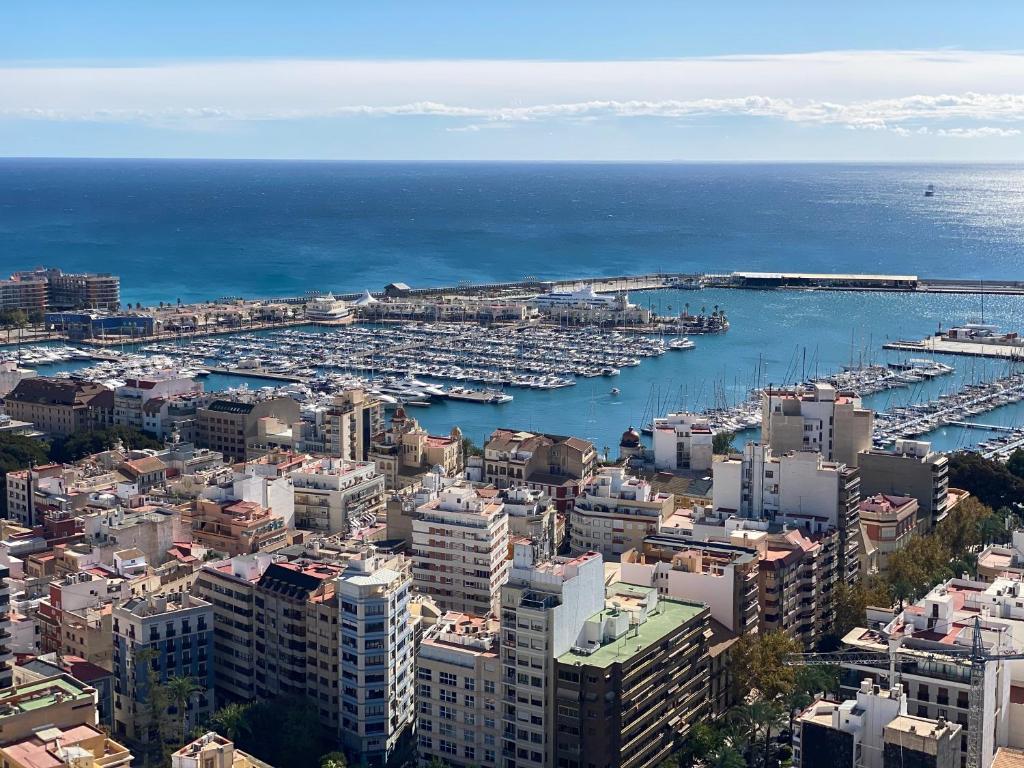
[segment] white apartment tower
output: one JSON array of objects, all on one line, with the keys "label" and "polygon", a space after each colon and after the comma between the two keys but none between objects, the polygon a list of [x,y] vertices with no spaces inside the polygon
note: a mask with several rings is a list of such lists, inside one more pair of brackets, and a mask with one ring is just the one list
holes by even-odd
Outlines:
[{"label": "white apartment tower", "polygon": [[680,470],[705,471],[711,469],[713,453],[713,432],[706,418],[698,414],[682,412],[668,414],[664,417],[653,419],[653,443],[656,469],[671,471]]},{"label": "white apartment tower", "polygon": [[420,591],[432,596],[443,610],[463,612],[483,616],[498,612],[500,589],[508,577],[509,567],[508,554],[509,526],[504,504],[493,489],[475,489],[463,483],[442,489],[438,497],[420,506],[416,511],[412,526],[412,542],[415,586]]},{"label": "white apartment tower", "polygon": [[826,460],[840,462],[852,467],[858,466],[858,453],[872,448],[873,411],[863,408],[860,398],[851,393],[837,392],[833,386],[823,383],[816,383],[803,387],[776,390],[767,389],[762,392],[762,441],[777,454],[793,451],[811,450],[819,452]]}]

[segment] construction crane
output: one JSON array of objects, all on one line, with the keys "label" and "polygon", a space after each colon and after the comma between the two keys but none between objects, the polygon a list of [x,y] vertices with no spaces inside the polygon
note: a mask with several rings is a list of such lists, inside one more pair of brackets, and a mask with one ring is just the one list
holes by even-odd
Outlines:
[{"label": "construction crane", "polygon": [[1024,660],[1024,652],[1000,653],[989,653],[985,648],[982,641],[980,617],[974,617],[972,647],[952,647],[940,649],[915,649],[896,647],[887,652],[879,651],[852,651],[846,652],[795,654],[789,656],[782,662],[786,666],[802,666],[854,664],[881,666],[878,662],[888,662],[890,684],[895,682],[896,665],[910,662],[897,660],[898,655],[913,653],[917,657],[951,659],[958,665],[970,664],[969,681],[970,686],[969,697],[967,765],[971,768],[983,768],[981,751],[982,730],[984,710],[984,689],[986,665],[990,662]]}]

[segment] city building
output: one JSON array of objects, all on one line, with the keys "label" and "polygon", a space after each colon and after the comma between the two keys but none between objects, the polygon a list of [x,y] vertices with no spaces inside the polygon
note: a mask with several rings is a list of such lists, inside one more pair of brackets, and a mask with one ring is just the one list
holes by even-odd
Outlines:
[{"label": "city building", "polygon": [[144,430],[148,428],[146,417],[146,406],[151,400],[158,399],[168,401],[176,398],[197,395],[202,392],[202,384],[192,378],[181,376],[177,371],[165,371],[160,373],[125,379],[124,385],[114,388],[114,395],[112,421],[115,425]]},{"label": "city building", "polygon": [[743,518],[788,524],[801,528],[808,535],[828,535],[830,530],[838,533],[840,547],[838,552],[840,572],[850,584],[859,579],[861,534],[859,522],[860,485],[858,469],[839,462],[828,461],[818,452],[794,450],[778,456],[764,444],[747,442],[742,453],[714,463],[713,505],[716,512],[734,513]]},{"label": "city building", "polygon": [[543,492],[523,486],[515,486],[499,491],[499,497],[503,503],[508,516],[510,537],[528,539],[537,544],[543,556],[555,555],[560,550],[566,534],[565,525],[565,516],[558,514],[555,506]]},{"label": "city building", "polygon": [[326,295],[311,298],[305,305],[305,319],[315,322],[328,322],[335,323],[352,320],[351,310],[345,302],[334,297],[329,291]]},{"label": "city building", "polygon": [[262,418],[273,418],[286,425],[295,425],[294,431],[301,434],[301,421],[299,404],[291,397],[273,397],[253,402],[221,399],[214,400],[209,405],[196,409],[196,442],[199,446],[220,452],[230,461],[243,461],[267,452],[259,444],[259,423]]},{"label": "city building", "polygon": [[758,552],[754,550],[723,543],[681,540],[676,538],[656,535],[647,538],[640,548],[627,551],[621,557],[620,578],[627,583],[656,588],[660,596],[683,601],[699,601],[708,604],[711,617],[729,631],[738,635],[757,632],[760,618]]},{"label": "city building", "polygon": [[100,384],[42,377],[22,379],[4,399],[4,407],[7,414],[13,419],[30,422],[38,429],[53,437],[66,437],[74,432],[90,429],[98,419],[94,411],[94,404],[111,393]]},{"label": "city building", "polygon": [[478,489],[462,483],[444,488],[436,498],[420,506],[416,511],[412,526],[412,549],[414,582],[417,590],[433,597],[443,610],[483,615],[497,613],[501,588],[508,576],[509,522],[504,506],[495,489]]},{"label": "city building", "polygon": [[204,722],[212,712],[214,682],[213,653],[213,607],[206,601],[183,592],[128,599],[113,607],[113,669],[115,676],[114,711],[114,730],[117,735],[141,744],[148,744],[158,737],[159,730],[147,705],[154,684],[166,684],[169,678],[187,676],[194,680],[200,690],[186,703],[186,712],[175,714],[193,724]]},{"label": "city building", "polygon": [[991,583],[1001,576],[1024,580],[1024,530],[1014,530],[1011,535],[1011,542],[1009,546],[999,545],[991,545],[985,548],[978,556],[977,574],[979,580]]},{"label": "city building", "polygon": [[607,766],[635,768],[661,764],[694,724],[709,714],[708,643],[711,637],[709,609],[701,603],[686,603],[659,596],[657,590],[618,582],[607,589],[604,609],[589,618],[577,643],[557,658],[556,733],[556,765],[572,768],[584,768],[598,754]]},{"label": "city building", "polygon": [[0,398],[6,397],[17,385],[22,379],[34,378],[38,373],[34,370],[20,367],[19,363],[15,360],[4,360],[0,362]]},{"label": "city building", "polygon": [[383,768],[395,755],[412,746],[410,742],[415,714],[415,647],[410,610],[412,578],[409,560],[401,556],[383,555],[368,547],[348,560],[336,583],[340,630],[340,685],[341,717],[339,737],[347,753],[368,765]]},{"label": "city building", "polygon": [[192,594],[212,605],[214,634],[213,659],[216,699],[218,706],[230,701],[249,702],[255,699],[255,640],[256,636],[255,609],[256,584],[275,558],[268,552],[248,555],[239,555],[226,560],[205,563],[197,574],[191,590]]},{"label": "city building", "polygon": [[[893,685],[892,672],[897,673],[907,695],[909,712],[918,717],[945,719],[959,724],[966,731],[974,710],[980,718],[982,768],[989,768],[997,746],[1024,747],[1021,728],[1024,723],[1024,668],[1019,661],[993,660],[984,664],[983,687],[976,689],[971,682],[971,661],[950,651],[968,652],[974,645],[976,627],[980,632],[979,641],[984,651],[991,654],[1015,653],[1024,645],[1024,598],[1024,585],[1014,579],[1000,578],[991,583],[954,578],[932,589],[923,599],[893,614],[869,608],[869,626],[852,629],[843,639],[844,650],[880,655],[876,663],[868,657],[842,662],[840,682],[844,694],[858,686],[858,681],[867,678],[884,687]],[[959,755],[966,760],[967,740],[965,732],[959,746]],[[892,668],[888,661],[893,656],[896,662]]]},{"label": "city building", "polygon": [[774,390],[770,388],[762,391],[762,440],[776,455],[792,451],[815,451],[821,453],[825,460],[844,464],[850,467],[858,467],[858,454],[871,448],[874,419],[873,411],[863,408],[860,398],[851,393],[837,392],[833,386],[823,383],[816,383],[802,387]]},{"label": "city building", "polygon": [[713,434],[706,417],[697,414],[681,412],[668,414],[664,417],[655,418],[653,422],[653,444],[655,469],[674,471],[679,470],[701,472],[710,470],[712,465],[713,449]]},{"label": "city building", "polygon": [[421,766],[436,759],[451,764],[495,768],[505,763],[500,756],[501,722],[499,694],[502,674],[499,647],[500,634],[497,620],[462,613],[448,612],[426,632],[416,651],[417,719],[417,749]]},{"label": "city building", "polygon": [[287,473],[294,489],[294,503],[295,527],[325,534],[347,533],[351,529],[363,528],[375,521],[383,513],[385,480],[373,462],[330,458],[323,458],[303,463],[301,467]]},{"label": "city building", "polygon": [[45,280],[37,277],[27,277],[23,278],[18,275],[13,275],[8,279],[0,281],[0,311],[13,310],[20,310],[26,313],[26,318],[42,319],[47,307],[47,284]]},{"label": "city building", "polygon": [[112,610],[114,602],[128,598],[130,594],[130,586],[127,579],[115,576],[104,576],[88,571],[79,571],[50,582],[48,595],[39,602],[36,620],[40,631],[40,650],[45,653],[56,652],[62,655],[79,657],[104,668],[111,669],[113,649],[112,626]]},{"label": "city building", "polygon": [[284,519],[256,502],[233,499],[220,501],[198,498],[182,516],[182,523],[191,533],[192,541],[217,552],[232,556],[273,550],[287,544],[287,529]]},{"label": "city building", "polygon": [[404,407],[400,406],[394,412],[389,428],[373,437],[369,456],[376,464],[379,471],[386,477],[388,488],[399,488],[407,485],[409,480],[440,467],[450,478],[461,475],[463,467],[462,444],[462,433],[458,427],[454,427],[448,436],[430,435],[421,427],[416,419],[407,416]]},{"label": "city building", "polygon": [[519,768],[554,768],[557,764],[557,722],[558,659],[580,643],[589,620],[605,608],[604,563],[599,553],[590,553],[574,558],[555,557],[541,561],[536,558],[535,547],[525,544],[514,544],[513,567],[501,592],[501,653],[502,676],[500,714],[502,721],[500,752],[504,766],[514,764]]},{"label": "city building", "polygon": [[46,766],[80,766],[84,768],[129,768],[133,758],[127,747],[108,737],[99,724],[96,690],[66,672],[44,677],[29,674],[25,680],[0,690],[0,763],[11,768],[40,768]]},{"label": "city building", "polygon": [[863,495],[887,494],[912,497],[918,501],[918,514],[924,530],[930,530],[947,515],[951,504],[948,482],[948,459],[945,454],[932,451],[930,443],[916,440],[897,440],[892,451],[873,449],[863,451],[858,459],[861,481],[861,491]]},{"label": "city building", "polygon": [[641,547],[645,538],[658,533],[674,510],[675,499],[672,494],[653,491],[650,483],[641,478],[629,476],[623,466],[601,468],[583,488],[569,513],[571,551],[575,554],[591,551],[600,552],[606,560],[617,560],[623,552]]},{"label": "city building", "polygon": [[120,284],[119,277],[111,274],[65,273],[57,268],[40,268],[33,270],[16,272],[11,278],[15,280],[40,282],[45,286],[46,308],[53,309],[100,309],[116,311],[121,308],[119,288]]},{"label": "city building", "polygon": [[793,732],[793,768],[833,768],[838,765],[853,768],[960,768],[960,754],[961,726],[940,717],[934,720],[907,715],[908,701],[903,685],[897,683],[890,689],[882,689],[869,678],[862,681],[853,698],[841,702],[815,701],[796,717]]},{"label": "city building", "polygon": [[353,461],[368,461],[372,441],[374,436],[384,431],[383,408],[381,402],[370,396],[362,389],[349,389],[335,396],[330,406],[322,412],[322,451],[330,456]]},{"label": "city building", "polygon": [[887,573],[890,556],[906,546],[918,528],[918,501],[911,497],[889,495],[878,493],[862,499],[859,505],[860,524],[865,536],[867,546],[866,552],[862,553],[864,575]]},{"label": "city building", "polygon": [[566,513],[583,487],[593,475],[597,465],[598,456],[593,444],[586,440],[571,437],[498,429],[491,434],[484,448],[484,481],[500,489],[521,485],[544,492],[555,504],[559,512]]},{"label": "city building", "polygon": [[[13,656],[10,641],[10,603],[11,593],[9,581],[10,571],[8,567],[0,566],[0,690],[9,687],[12,681],[12,668]],[[0,727],[0,733],[4,733],[1,725]]]},{"label": "city building", "polygon": [[203,735],[171,754],[171,768],[272,768],[268,764],[236,748],[232,741],[212,731]]}]

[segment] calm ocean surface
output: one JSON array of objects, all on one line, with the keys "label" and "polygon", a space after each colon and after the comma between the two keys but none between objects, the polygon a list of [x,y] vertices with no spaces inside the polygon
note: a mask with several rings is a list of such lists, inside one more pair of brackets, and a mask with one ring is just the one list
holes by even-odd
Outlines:
[{"label": "calm ocean surface", "polygon": [[[1024,169],[1017,166],[369,164],[269,162],[51,160],[0,160],[0,274],[41,264],[121,274],[123,299],[148,303],[239,295],[295,295],[311,289],[361,290],[400,280],[417,287],[473,281],[670,271],[786,270],[791,271],[912,273],[920,276],[1024,279]],[[456,422],[477,441],[498,425],[580,434],[614,449],[623,430],[669,408],[700,407],[735,399],[753,385],[760,360],[764,382],[779,383],[859,361],[897,359],[880,348],[887,338],[921,337],[940,326],[982,318],[1014,330],[1024,330],[1024,297],[975,297],[897,294],[707,291],[678,293],[660,292],[631,297],[660,309],[721,305],[729,314],[733,329],[719,337],[696,337],[697,350],[671,353],[610,379],[585,379],[566,391],[513,391],[516,401],[502,406],[444,403],[414,412],[431,430],[446,430]],[[958,373],[925,385],[869,398],[877,408],[934,395],[961,382],[1005,372],[1006,363],[947,357]],[[954,448],[988,435],[949,428],[932,436],[937,448]],[[1017,405],[985,415],[983,422],[1024,426],[1024,408]],[[938,189],[933,199],[922,196],[929,182]]]}]

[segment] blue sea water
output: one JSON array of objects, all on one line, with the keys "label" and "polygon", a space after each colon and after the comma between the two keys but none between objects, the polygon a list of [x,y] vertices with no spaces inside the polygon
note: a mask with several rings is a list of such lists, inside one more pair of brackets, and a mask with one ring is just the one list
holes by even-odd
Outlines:
[{"label": "blue sea water", "polygon": [[[121,274],[124,299],[146,303],[234,296],[294,295],[313,289],[356,291],[400,280],[419,287],[477,281],[670,271],[788,270],[793,271],[911,273],[923,276],[1024,279],[1024,169],[1015,166],[396,164],[86,160],[0,160],[0,273],[41,264]],[[477,441],[498,425],[582,435],[614,450],[622,431],[668,409],[704,407],[738,399],[756,382],[781,384],[853,363],[901,358],[880,348],[887,338],[920,338],[940,327],[983,317],[1008,329],[1024,330],[1024,297],[856,293],[707,290],[642,294],[631,297],[660,310],[723,306],[733,325],[726,335],[696,338],[697,350],[670,353],[610,379],[585,379],[566,391],[513,391],[515,401],[498,407],[446,402],[414,413],[432,431],[446,431],[456,423]],[[1005,372],[1006,363],[945,357],[958,371],[928,385],[869,397],[875,408],[933,396],[952,386]],[[932,436],[937,448],[953,449],[988,436],[949,427]],[[985,416],[983,422],[1024,426],[1024,406],[1009,406]],[[938,190],[932,199],[922,195],[929,182]],[[238,382],[211,377],[208,387]]]},{"label": "blue sea water", "polygon": [[[45,263],[71,270],[106,270],[122,275],[124,299],[146,303],[237,295],[295,295],[311,289],[362,290],[397,280],[420,286],[476,281],[657,271],[757,270],[899,272],[939,277],[1019,277],[1024,239],[1024,168],[1013,166],[610,164],[383,164],[379,163],[0,159],[0,271]],[[922,196],[928,183],[936,184],[936,197]]]}]

